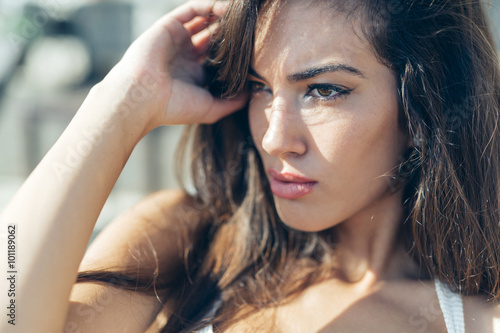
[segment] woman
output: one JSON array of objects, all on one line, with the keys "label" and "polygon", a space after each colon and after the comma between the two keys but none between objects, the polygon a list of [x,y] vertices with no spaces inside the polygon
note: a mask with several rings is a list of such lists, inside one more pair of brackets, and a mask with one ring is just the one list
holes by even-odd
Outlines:
[{"label": "woman", "polygon": [[[195,330],[234,332],[464,332],[494,332],[498,332],[499,260],[499,112],[498,61],[480,1],[254,1],[235,0],[229,3],[190,2],[162,18],[133,43],[121,61],[102,82],[95,86],[70,125],[2,214],[4,223],[17,223],[19,244],[18,327],[27,332],[190,332]],[[186,132],[179,161],[190,160],[194,192],[166,191],[152,195],[112,223],[91,246],[79,268],[79,283],[73,285],[95,220],[134,145],[149,131],[162,124],[194,124]],[[222,100],[211,96],[233,97]]]}]

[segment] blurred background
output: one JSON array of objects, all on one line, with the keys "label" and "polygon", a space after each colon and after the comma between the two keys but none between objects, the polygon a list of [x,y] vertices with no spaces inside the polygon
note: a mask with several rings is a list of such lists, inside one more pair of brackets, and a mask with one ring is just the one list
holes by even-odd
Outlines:
[{"label": "blurred background", "polygon": [[[60,135],[75,113],[91,87],[103,77],[121,57],[129,44],[155,20],[186,0],[131,0],[127,1],[53,0],[28,1],[24,0],[0,0],[0,210],[4,207],[20,185]],[[173,175],[173,154],[183,127],[177,126],[168,126],[154,130],[138,145],[120,177],[99,218],[95,234],[108,222],[146,195],[159,189],[177,187]],[[500,0],[491,0],[488,9],[497,38],[497,45],[500,45],[500,6]]]}]

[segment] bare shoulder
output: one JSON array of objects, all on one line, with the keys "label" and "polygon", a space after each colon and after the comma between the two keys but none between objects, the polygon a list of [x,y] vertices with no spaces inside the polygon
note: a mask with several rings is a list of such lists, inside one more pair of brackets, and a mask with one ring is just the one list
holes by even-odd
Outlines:
[{"label": "bare shoulder", "polygon": [[89,248],[79,270],[105,269],[127,267],[131,265],[138,264],[145,266],[159,258],[166,266],[169,261],[173,261],[179,258],[180,236],[197,229],[202,210],[196,209],[191,196],[182,190],[164,190],[150,195],[131,208],[113,221],[99,234]]},{"label": "bare shoulder", "polygon": [[[189,195],[179,190],[165,190],[148,196],[116,219],[100,233],[88,250],[80,267],[80,271],[104,270],[113,272],[123,269],[140,269],[142,274],[152,275],[159,261],[160,271],[178,264],[182,259],[181,254],[180,233],[187,234],[196,229],[200,220],[201,210],[197,210]],[[88,282],[75,284],[70,297],[70,305],[67,317],[65,332],[131,332],[143,333],[154,321],[163,306],[154,295],[113,287],[115,283],[119,285],[123,276],[118,273],[111,276],[107,284]]]},{"label": "bare shoulder", "polygon": [[463,299],[465,318],[465,324],[466,332],[500,333],[500,301],[490,301],[484,296],[465,296]]}]

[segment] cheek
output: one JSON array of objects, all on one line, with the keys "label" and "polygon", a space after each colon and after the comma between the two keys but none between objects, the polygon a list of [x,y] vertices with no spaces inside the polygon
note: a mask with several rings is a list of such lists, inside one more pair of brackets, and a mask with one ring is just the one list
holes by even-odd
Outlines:
[{"label": "cheek", "polygon": [[321,126],[310,127],[311,133],[315,139],[318,152],[328,163],[333,169],[342,174],[342,178],[353,180],[363,178],[366,182],[367,178],[375,178],[388,172],[397,164],[399,155],[403,153],[405,149],[404,136],[398,128],[398,109],[397,102],[375,104],[372,99],[372,103],[363,103],[355,108],[350,115]]}]

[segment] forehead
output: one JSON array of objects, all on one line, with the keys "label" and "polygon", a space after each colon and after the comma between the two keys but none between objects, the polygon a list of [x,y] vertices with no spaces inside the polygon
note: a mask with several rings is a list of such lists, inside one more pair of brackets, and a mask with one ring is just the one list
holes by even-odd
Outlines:
[{"label": "forehead", "polygon": [[378,62],[362,32],[360,19],[355,16],[348,16],[344,13],[335,10],[323,2],[315,1],[287,1],[283,2],[269,1],[261,9],[257,23],[252,61],[253,66],[273,66],[279,62],[283,65],[290,65],[299,63],[303,67],[333,60],[345,63],[355,63],[362,64],[368,62]]}]

